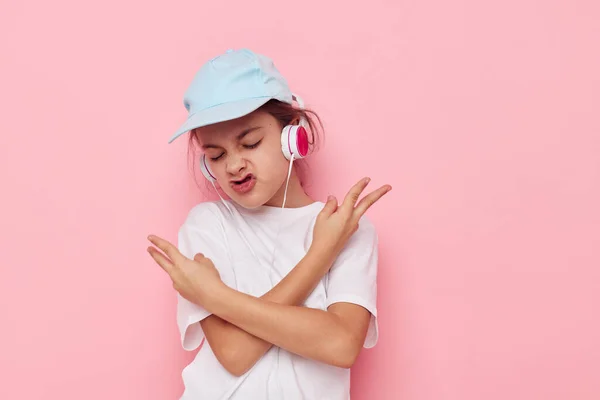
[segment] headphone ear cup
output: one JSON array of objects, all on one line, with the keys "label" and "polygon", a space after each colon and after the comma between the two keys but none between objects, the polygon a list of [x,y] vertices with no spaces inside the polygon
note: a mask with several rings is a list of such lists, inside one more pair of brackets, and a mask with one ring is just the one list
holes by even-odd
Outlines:
[{"label": "headphone ear cup", "polygon": [[309,154],[309,144],[307,130],[301,125],[288,125],[283,128],[281,139],[282,151],[286,159],[290,160],[293,153],[295,159],[303,158]]},{"label": "headphone ear cup", "polygon": [[206,160],[206,157],[203,153],[200,158],[200,168],[205,178],[211,182],[216,182],[216,178],[213,174]]}]

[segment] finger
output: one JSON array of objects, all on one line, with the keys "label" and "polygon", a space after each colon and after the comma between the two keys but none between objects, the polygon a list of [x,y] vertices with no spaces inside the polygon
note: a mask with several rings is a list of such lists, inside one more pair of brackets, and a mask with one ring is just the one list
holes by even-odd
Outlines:
[{"label": "finger", "polygon": [[333,196],[329,195],[326,203],[324,207],[321,212],[323,215],[328,216],[332,214],[337,210],[338,204],[337,199]]},{"label": "finger", "polygon": [[171,275],[170,274],[173,268],[173,263],[168,259],[163,254],[153,247],[149,246],[147,250],[151,256],[161,268]]},{"label": "finger", "polygon": [[151,242],[168,256],[172,262],[176,264],[182,260],[183,256],[179,251],[176,246],[175,246],[166,240],[154,235],[150,235],[148,238],[150,242]]},{"label": "finger", "polygon": [[371,206],[377,201],[384,195],[391,190],[391,185],[385,185],[372,192],[366,196],[359,202],[354,211],[354,214],[358,220],[367,210]]},{"label": "finger", "polygon": [[371,178],[363,178],[358,182],[350,189],[343,202],[340,208],[345,210],[349,212],[353,210],[356,203],[360,195],[369,182]]},{"label": "finger", "polygon": [[194,260],[197,261],[201,261],[206,258],[205,257],[202,253],[198,253],[194,256]]}]

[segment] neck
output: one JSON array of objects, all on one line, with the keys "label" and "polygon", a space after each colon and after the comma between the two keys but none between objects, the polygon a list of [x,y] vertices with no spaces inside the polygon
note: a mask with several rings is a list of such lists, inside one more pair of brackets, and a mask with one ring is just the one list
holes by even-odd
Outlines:
[{"label": "neck", "polygon": [[[314,201],[305,191],[302,187],[298,178],[295,167],[294,167],[291,174],[287,191],[285,208],[295,208],[305,206],[313,203]],[[285,180],[281,187],[271,199],[265,203],[266,206],[281,207],[283,203],[286,184]]]}]

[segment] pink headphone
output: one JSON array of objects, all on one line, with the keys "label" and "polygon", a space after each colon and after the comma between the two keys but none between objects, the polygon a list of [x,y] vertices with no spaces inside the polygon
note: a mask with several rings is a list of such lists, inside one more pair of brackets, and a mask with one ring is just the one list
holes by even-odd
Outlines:
[{"label": "pink headphone", "polygon": [[[287,125],[282,129],[281,138],[281,147],[283,154],[287,160],[296,159],[300,159],[306,157],[309,152],[309,144],[308,135],[305,127],[307,124],[306,118],[301,117],[299,125]],[[205,178],[211,182],[216,182],[216,178],[211,171],[206,159],[205,154],[202,154],[200,158],[200,168]],[[297,95],[293,93],[293,97],[298,103],[300,108],[304,108],[304,104],[301,98]]]}]

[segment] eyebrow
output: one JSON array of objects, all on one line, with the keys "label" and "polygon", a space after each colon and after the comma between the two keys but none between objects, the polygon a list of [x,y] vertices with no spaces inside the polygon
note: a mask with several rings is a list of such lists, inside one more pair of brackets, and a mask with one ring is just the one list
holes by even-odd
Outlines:
[{"label": "eyebrow", "polygon": [[[236,136],[236,140],[240,140],[248,134],[258,129],[263,128],[260,126],[255,126],[246,129],[240,133]],[[211,148],[215,148],[217,149],[222,147],[212,144],[204,144],[201,148],[205,150]]]}]

